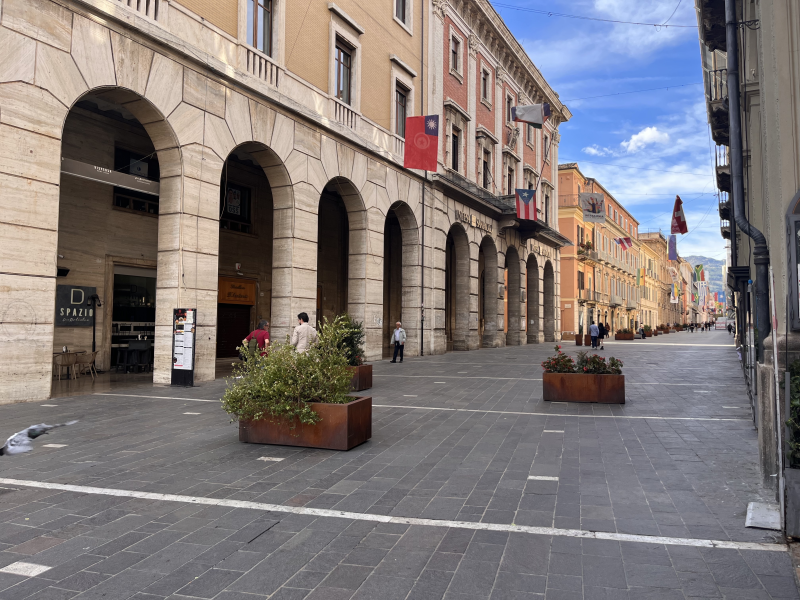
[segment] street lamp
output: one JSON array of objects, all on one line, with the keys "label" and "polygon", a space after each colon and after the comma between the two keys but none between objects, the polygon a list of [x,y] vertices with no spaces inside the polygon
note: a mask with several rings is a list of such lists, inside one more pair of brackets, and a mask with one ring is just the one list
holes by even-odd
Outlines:
[{"label": "street lamp", "polygon": [[102,306],[99,296],[96,293],[91,295],[87,301],[87,306],[92,307],[92,353],[96,352],[96,309]]}]

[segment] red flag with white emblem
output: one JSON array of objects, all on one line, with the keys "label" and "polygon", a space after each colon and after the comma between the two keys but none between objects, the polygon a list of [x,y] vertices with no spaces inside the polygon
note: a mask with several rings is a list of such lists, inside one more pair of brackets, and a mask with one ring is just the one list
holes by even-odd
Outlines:
[{"label": "red flag with white emblem", "polygon": [[671,233],[674,234],[680,233],[681,234],[687,234],[688,229],[682,205],[682,201],[679,196],[676,195],[671,225]]},{"label": "red flag with white emblem", "polygon": [[439,120],[439,115],[407,117],[405,127],[404,167],[432,171],[437,171]]}]

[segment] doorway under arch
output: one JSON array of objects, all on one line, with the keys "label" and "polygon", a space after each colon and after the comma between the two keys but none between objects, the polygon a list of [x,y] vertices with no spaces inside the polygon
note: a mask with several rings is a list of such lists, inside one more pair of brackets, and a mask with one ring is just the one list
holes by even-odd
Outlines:
[{"label": "doorway under arch", "polygon": [[412,210],[406,203],[398,201],[393,204],[387,213],[384,228],[383,297],[383,329],[382,354],[384,358],[391,356],[392,349],[390,342],[391,333],[397,321],[402,323],[407,335],[404,353],[408,356],[418,355],[419,351],[418,325],[419,297],[418,289],[419,275],[419,243],[417,223]]},{"label": "doorway under arch", "polygon": [[538,263],[534,254],[532,252],[528,258],[526,267],[527,285],[527,320],[527,343],[532,344],[539,343],[539,334],[540,330],[539,315],[540,300],[539,287],[539,272]]},{"label": "doorway under arch", "polygon": [[217,360],[238,356],[237,348],[248,333],[254,330],[260,320],[271,321],[273,246],[273,189],[268,173],[279,160],[272,150],[262,144],[253,142],[244,144],[232,150],[223,165],[220,185],[218,289],[216,354]]},{"label": "doorway under arch", "polygon": [[489,236],[484,236],[479,247],[479,330],[481,347],[487,348],[496,347],[498,331],[497,323],[498,315],[498,253],[493,239]]},{"label": "doorway under arch", "polygon": [[544,266],[543,285],[543,320],[544,338],[545,342],[551,342],[555,341],[555,287],[554,272],[551,261],[547,261]]},{"label": "doorway under arch", "polygon": [[[164,180],[181,172],[177,139],[164,118],[153,105],[139,94],[123,88],[102,88],[88,91],[76,100],[66,116],[61,134],[61,179],[59,188],[56,299],[57,316],[53,333],[53,345],[56,351],[82,352],[78,361],[95,355],[96,368],[102,371],[143,372],[142,379],[151,380],[157,354],[172,356],[171,349],[156,342],[156,307],[157,303],[159,216],[163,212],[175,212],[180,186],[164,185]],[[81,167],[124,175],[115,180],[86,176]],[[93,294],[102,305],[90,304]],[[53,394],[66,391],[53,388]]]},{"label": "doorway under arch", "polygon": [[454,224],[450,229],[446,240],[445,259],[445,328],[447,351],[458,350],[467,350],[469,310],[469,266],[470,262],[469,253],[469,242],[466,232],[460,224]]},{"label": "doorway under arch", "polygon": [[505,258],[506,288],[506,346],[520,345],[520,319],[521,305],[520,301],[521,291],[520,263],[518,251],[513,246],[507,248]]}]

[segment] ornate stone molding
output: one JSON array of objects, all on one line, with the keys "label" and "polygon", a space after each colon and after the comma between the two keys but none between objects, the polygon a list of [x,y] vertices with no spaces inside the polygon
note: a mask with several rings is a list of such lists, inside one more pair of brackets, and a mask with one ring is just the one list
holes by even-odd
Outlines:
[{"label": "ornate stone molding", "polygon": [[475,57],[477,53],[480,43],[479,37],[472,33],[469,36],[468,42],[469,48],[469,52],[470,56]]},{"label": "ornate stone molding", "polygon": [[443,21],[446,9],[449,4],[448,0],[432,0],[432,4],[434,15]]}]

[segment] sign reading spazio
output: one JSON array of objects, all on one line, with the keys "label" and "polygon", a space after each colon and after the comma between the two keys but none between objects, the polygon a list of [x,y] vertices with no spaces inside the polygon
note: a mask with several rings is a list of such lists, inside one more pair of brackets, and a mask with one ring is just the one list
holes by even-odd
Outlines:
[{"label": "sign reading spazio", "polygon": [[86,302],[96,293],[96,287],[75,286],[67,285],[57,285],[55,327],[90,327],[95,309]]}]

